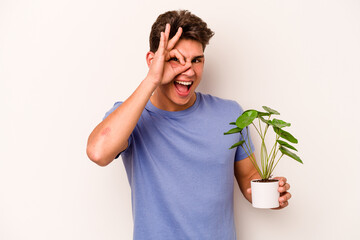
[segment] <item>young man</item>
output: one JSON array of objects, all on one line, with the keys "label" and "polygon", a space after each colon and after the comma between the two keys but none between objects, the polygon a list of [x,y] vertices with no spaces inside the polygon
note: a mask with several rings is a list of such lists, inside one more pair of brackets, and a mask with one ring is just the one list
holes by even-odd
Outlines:
[{"label": "young man", "polygon": [[[152,27],[150,38],[150,50],[146,56],[149,72],[145,78],[134,92],[126,101],[116,103],[103,120],[93,131],[89,137],[87,151],[89,158],[100,166],[106,166],[121,153],[131,187],[134,224],[134,240],[157,240],[198,239],[231,240],[236,239],[233,210],[233,195],[234,173],[240,188],[245,197],[251,202],[250,180],[259,177],[249,158],[241,148],[229,150],[229,147],[241,137],[234,135],[224,136],[223,133],[228,130],[228,124],[241,114],[242,108],[235,102],[195,92],[201,80],[205,61],[204,50],[213,33],[201,19],[187,11],[171,11],[160,15]],[[290,187],[285,178],[280,178],[279,189],[281,196],[279,200],[282,207],[286,207],[291,196],[287,191]]]}]

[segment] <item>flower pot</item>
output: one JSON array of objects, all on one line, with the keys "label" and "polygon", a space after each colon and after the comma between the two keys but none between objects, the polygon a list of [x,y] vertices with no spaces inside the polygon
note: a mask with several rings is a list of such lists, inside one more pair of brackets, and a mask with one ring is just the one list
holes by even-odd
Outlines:
[{"label": "flower pot", "polygon": [[271,182],[259,182],[259,180],[252,180],[251,183],[252,203],[253,207],[258,208],[275,208],[279,207],[279,200],[280,194],[278,191],[278,180],[273,179]]}]

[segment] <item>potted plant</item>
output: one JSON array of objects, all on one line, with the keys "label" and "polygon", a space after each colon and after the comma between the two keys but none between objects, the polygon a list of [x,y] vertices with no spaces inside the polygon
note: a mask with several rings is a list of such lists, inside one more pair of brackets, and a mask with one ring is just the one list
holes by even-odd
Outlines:
[{"label": "potted plant", "polygon": [[[230,147],[230,149],[238,147],[242,147],[247,154],[262,179],[251,180],[252,196],[252,205],[257,208],[275,208],[279,206],[278,197],[279,199],[278,184],[278,180],[271,178],[274,170],[281,158],[285,155],[301,163],[303,163],[299,156],[290,150],[298,151],[298,150],[289,143],[297,144],[298,140],[288,132],[282,129],[291,125],[291,124],[281,120],[271,117],[274,115],[279,115],[281,114],[277,111],[263,105],[264,112],[253,110],[249,110],[245,111],[237,118],[236,122],[231,122],[230,125],[235,125],[237,126],[224,133],[224,135],[240,133],[241,137],[241,140]],[[247,131],[248,135],[248,127],[250,124],[254,126],[261,139],[260,160],[260,166],[251,154],[250,142],[249,138],[245,139],[243,134],[243,130]],[[276,137],[270,150],[267,146],[265,140],[266,135],[270,126],[274,131]]]}]

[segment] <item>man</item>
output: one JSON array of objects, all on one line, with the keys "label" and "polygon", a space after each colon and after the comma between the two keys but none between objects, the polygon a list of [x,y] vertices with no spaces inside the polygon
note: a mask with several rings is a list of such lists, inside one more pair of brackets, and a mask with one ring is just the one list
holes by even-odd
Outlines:
[{"label": "man", "polygon": [[[223,132],[228,130],[228,124],[241,114],[242,108],[235,102],[195,92],[201,80],[205,61],[204,50],[210,39],[214,34],[201,19],[187,11],[171,11],[160,15],[152,27],[150,38],[150,50],[146,56],[149,72],[134,92],[126,101],[116,103],[103,120],[92,132],[88,141],[87,153],[90,159],[101,166],[106,166],[121,153],[131,187],[134,224],[134,239],[139,240],[213,239],[218,240],[236,240],[233,211],[233,193],[234,173],[240,188],[245,197],[251,202],[250,179],[260,178],[249,158],[241,148],[229,150],[229,146],[238,141],[240,137],[235,135],[224,136]],[[291,196],[287,191],[290,187],[285,178],[280,178],[279,189],[281,196],[279,200],[282,207],[286,207]]]}]

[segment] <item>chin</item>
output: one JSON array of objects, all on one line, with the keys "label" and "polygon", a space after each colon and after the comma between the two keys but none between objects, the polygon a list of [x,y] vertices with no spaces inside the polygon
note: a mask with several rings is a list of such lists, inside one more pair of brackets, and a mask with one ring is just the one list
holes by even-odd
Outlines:
[{"label": "chin", "polygon": [[193,93],[190,93],[186,96],[178,96],[180,95],[175,96],[171,99],[174,104],[179,106],[186,107],[191,107],[188,105],[192,105],[195,101],[195,92],[191,92]]}]

